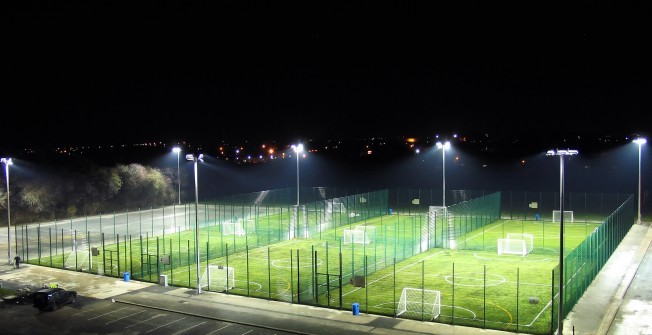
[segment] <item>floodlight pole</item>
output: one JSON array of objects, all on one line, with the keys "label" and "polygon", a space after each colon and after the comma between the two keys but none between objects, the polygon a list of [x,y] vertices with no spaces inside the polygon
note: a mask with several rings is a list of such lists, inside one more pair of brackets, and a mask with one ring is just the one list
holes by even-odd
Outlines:
[{"label": "floodlight pole", "polygon": [[560,284],[559,293],[558,320],[558,334],[561,335],[563,331],[563,309],[564,295],[563,291],[564,285],[563,265],[564,253],[564,190],[564,156],[573,155],[578,155],[578,150],[550,150],[545,154],[548,156],[559,156],[560,160],[560,245],[559,268],[559,280]]},{"label": "floodlight pole", "polygon": [[300,197],[299,199],[300,194],[299,173],[299,158],[300,154],[303,150],[303,144],[298,144],[297,146],[293,145],[291,146],[294,150],[296,154],[296,163],[297,169],[296,167],[297,174],[296,172],[297,180],[297,208],[300,204]]},{"label": "floodlight pole", "polygon": [[197,289],[197,294],[201,294],[201,282],[200,263],[199,240],[199,230],[198,207],[198,178],[197,161],[203,161],[203,154],[196,156],[192,154],[186,155],[186,160],[193,161],[194,165],[194,171],[195,193],[195,214],[196,218],[195,223],[195,243],[196,265]]},{"label": "floodlight pole", "polygon": [[177,169],[178,189],[178,204],[181,205],[181,196],[180,191],[181,193],[180,180],[180,155],[181,149],[178,147],[174,147],[173,150],[177,155]]},{"label": "floodlight pole", "polygon": [[446,206],[445,195],[445,151],[450,148],[450,142],[446,141],[448,142],[443,143],[439,142],[436,143],[437,148],[441,149],[442,151],[442,186],[442,205],[445,210]]},{"label": "floodlight pole", "polygon": [[641,194],[642,196],[641,189],[641,149],[642,145],[646,143],[646,139],[644,138],[638,138],[632,142],[638,144],[638,216],[637,223],[641,225]]},{"label": "floodlight pole", "polygon": [[9,166],[14,164],[13,163],[11,158],[1,158],[1,162],[5,165],[6,187],[7,191],[7,209],[8,231],[8,264],[11,264],[12,260],[11,253],[11,232],[10,209],[10,199],[9,176]]}]

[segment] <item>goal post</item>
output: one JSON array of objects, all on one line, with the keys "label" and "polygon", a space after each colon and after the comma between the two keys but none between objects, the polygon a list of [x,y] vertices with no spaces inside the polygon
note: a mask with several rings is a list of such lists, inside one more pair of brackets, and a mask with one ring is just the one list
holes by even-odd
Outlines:
[{"label": "goal post", "polygon": [[359,225],[355,227],[355,230],[359,231],[363,231],[365,235],[365,239],[368,239],[369,242],[364,244],[367,244],[375,242],[376,232],[376,226]]},{"label": "goal post", "polygon": [[524,256],[528,253],[525,240],[519,239],[497,239],[497,249],[498,255],[507,254],[512,254]]},{"label": "goal post", "polygon": [[235,286],[235,272],[233,267],[227,267],[220,265],[212,265],[208,264],[206,268],[201,277],[200,284],[202,288],[209,288],[207,290],[224,292],[234,288]]},{"label": "goal post", "polygon": [[225,235],[233,235],[242,236],[246,235],[246,234],[245,230],[241,221],[232,222],[230,221],[224,221],[226,222],[222,222],[222,234]]},{"label": "goal post", "polygon": [[508,233],[506,237],[507,239],[512,240],[521,240],[525,241],[526,252],[529,253],[533,251],[534,245],[534,236],[533,234],[523,233]]},{"label": "goal post", "polygon": [[441,291],[412,288],[403,288],[397,310],[397,316],[403,315],[412,318],[416,318],[426,320],[432,320],[438,317],[441,311]]},{"label": "goal post", "polygon": [[[565,222],[574,222],[574,216],[573,211],[564,211],[564,215],[563,218]],[[553,210],[552,215],[552,221],[555,222],[560,222],[561,217],[560,213],[562,212],[559,210]]]},{"label": "goal post", "polygon": [[353,243],[358,244],[369,244],[372,242],[371,241],[368,234],[363,230],[352,229],[347,229],[343,231],[343,243],[345,244],[349,244]]}]

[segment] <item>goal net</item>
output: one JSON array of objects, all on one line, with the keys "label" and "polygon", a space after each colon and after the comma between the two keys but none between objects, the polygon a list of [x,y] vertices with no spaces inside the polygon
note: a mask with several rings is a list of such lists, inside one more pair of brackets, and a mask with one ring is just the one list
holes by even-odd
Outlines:
[{"label": "goal net", "polygon": [[532,246],[528,247],[528,242],[523,239],[513,239],[508,238],[504,239],[498,239],[497,243],[498,255],[507,254],[512,254],[524,256],[528,253],[532,251]]},{"label": "goal net", "polygon": [[331,201],[327,202],[327,209],[326,207],[327,212],[334,213],[346,213],[346,208],[344,203],[340,202],[340,198],[336,198]]},{"label": "goal net", "polygon": [[370,226],[360,225],[355,227],[355,230],[359,231],[363,231],[365,235],[365,240],[366,238],[369,242],[365,244],[376,242],[375,241],[376,231],[376,227],[374,226]]},{"label": "goal net", "polygon": [[246,234],[241,221],[232,222],[228,221],[222,223],[222,231],[223,235],[233,235],[242,236],[246,235]]},{"label": "goal net", "polygon": [[[564,215],[563,218],[565,222],[574,222],[574,218],[573,211],[564,211]],[[561,211],[559,210],[553,210],[552,215],[552,221],[555,222],[560,222],[561,214],[560,216]]]},{"label": "goal net", "polygon": [[64,268],[68,269],[83,270],[87,270],[89,267],[89,253],[90,251],[85,239],[79,240],[73,240],[73,250],[69,253],[64,262]]},{"label": "goal net", "polygon": [[367,244],[371,243],[371,241],[368,234],[363,230],[350,230],[348,229],[343,231],[343,243],[345,244],[349,244],[353,243],[358,244]]},{"label": "goal net", "polygon": [[235,287],[235,282],[234,267],[227,267],[219,265],[208,265],[205,270],[201,277],[200,284],[202,288],[206,288],[211,291],[221,291],[219,292],[227,291]]},{"label": "goal net", "polygon": [[441,291],[420,289],[416,288],[404,288],[401,295],[398,305],[397,316],[404,315],[412,318],[416,318],[426,320],[431,320],[436,318],[440,315],[441,305]]}]

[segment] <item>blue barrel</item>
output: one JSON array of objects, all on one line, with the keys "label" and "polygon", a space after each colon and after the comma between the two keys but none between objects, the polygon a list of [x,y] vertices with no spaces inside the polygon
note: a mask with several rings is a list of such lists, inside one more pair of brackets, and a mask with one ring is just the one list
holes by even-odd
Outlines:
[{"label": "blue barrel", "polygon": [[392,208],[389,208],[388,214],[389,213],[391,216],[392,212]]},{"label": "blue barrel", "polygon": [[130,272],[124,272],[123,275],[124,281],[127,282],[130,280]]},{"label": "blue barrel", "polygon": [[358,315],[359,313],[359,303],[353,303],[352,306],[352,314],[354,315]]}]

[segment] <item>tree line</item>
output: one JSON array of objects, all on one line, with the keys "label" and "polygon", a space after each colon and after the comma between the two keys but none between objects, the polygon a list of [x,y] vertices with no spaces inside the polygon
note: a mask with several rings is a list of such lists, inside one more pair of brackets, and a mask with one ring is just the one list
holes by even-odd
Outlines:
[{"label": "tree line", "polygon": [[[106,167],[87,165],[77,169],[63,168],[53,172],[39,172],[38,176],[18,174],[11,167],[9,185],[11,224],[17,224],[67,219],[81,216],[102,214],[141,208],[147,208],[173,204],[178,197],[175,181],[176,176],[171,169],[163,169],[132,163]],[[7,225],[7,189],[3,186],[0,192],[0,208],[2,212],[0,221]]]}]

